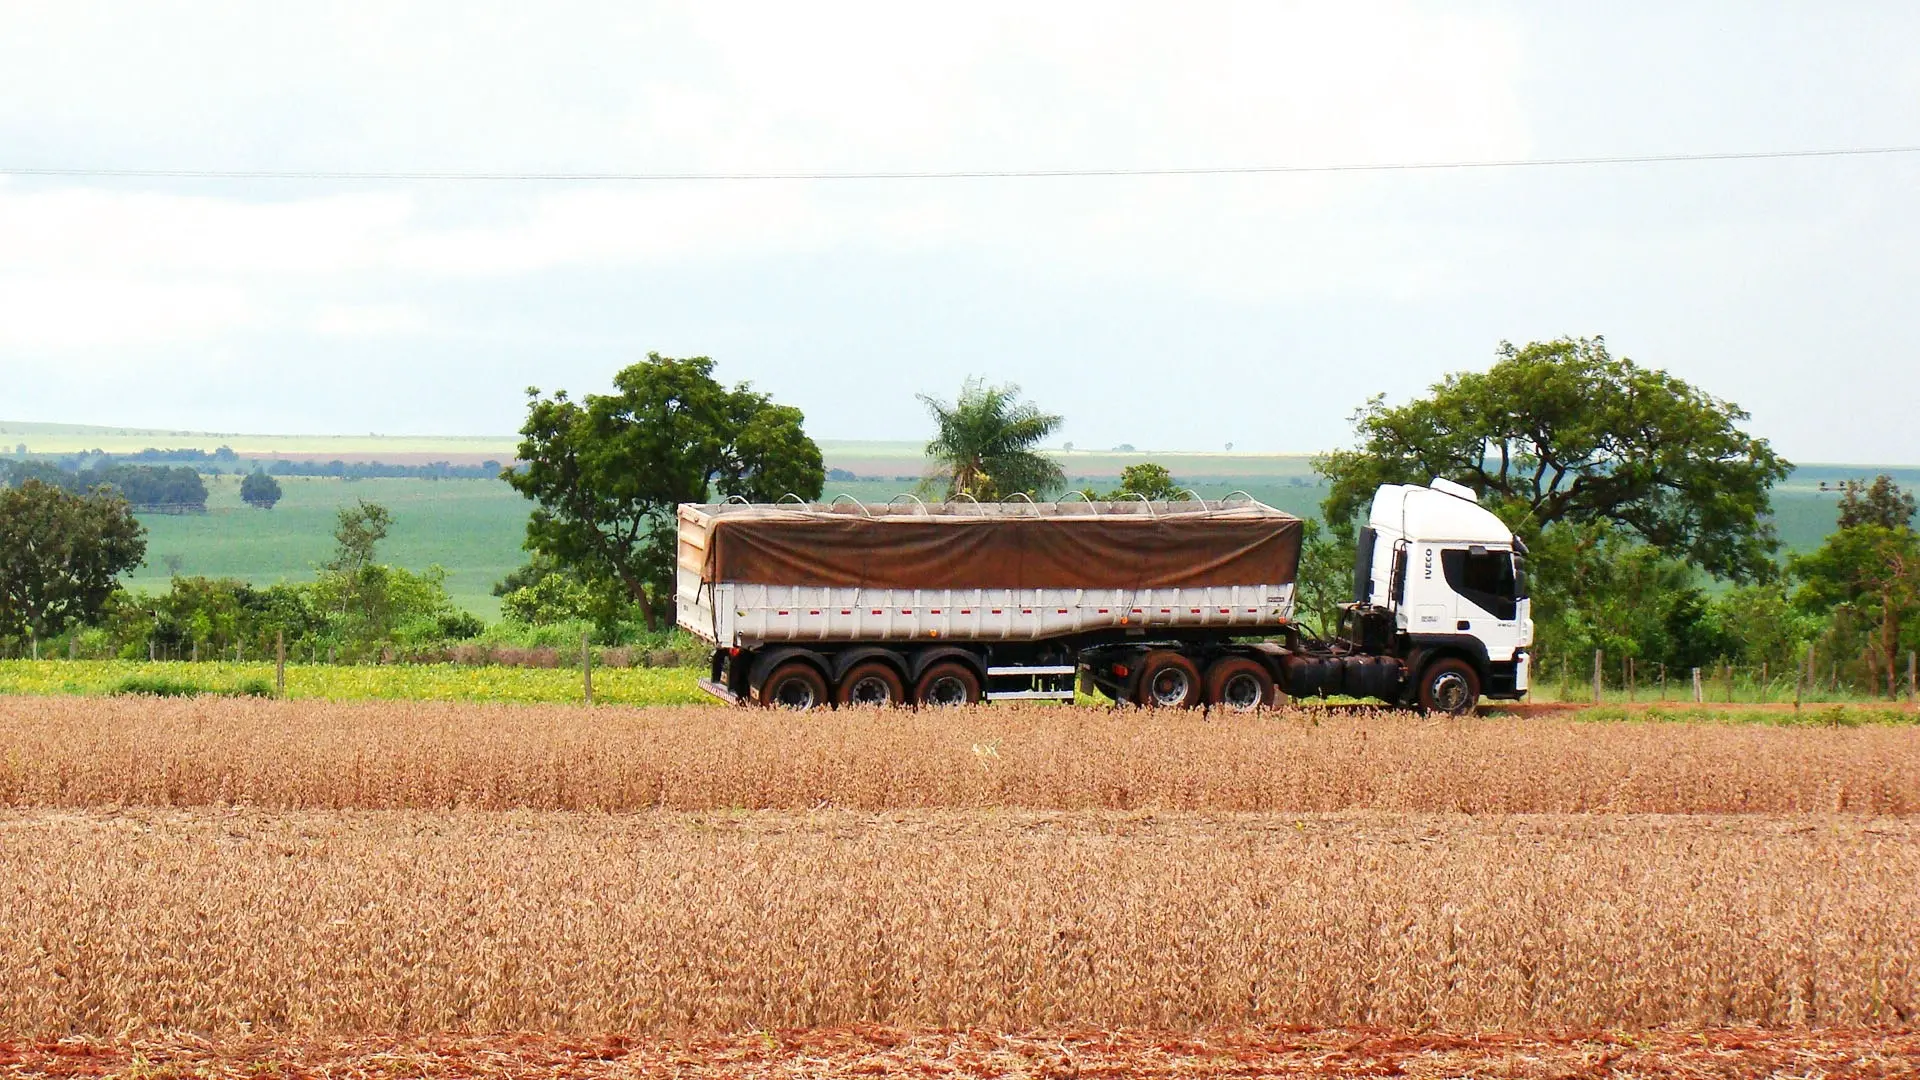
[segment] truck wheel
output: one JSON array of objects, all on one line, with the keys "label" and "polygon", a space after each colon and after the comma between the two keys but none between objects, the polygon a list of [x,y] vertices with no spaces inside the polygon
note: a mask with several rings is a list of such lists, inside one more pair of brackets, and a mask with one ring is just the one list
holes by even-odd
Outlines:
[{"label": "truck wheel", "polygon": [[981,700],[981,685],[978,677],[970,667],[957,661],[946,661],[930,665],[915,684],[914,700],[917,705],[931,707],[949,707],[975,704]]},{"label": "truck wheel", "polygon": [[1201,703],[1203,691],[1199,670],[1191,660],[1176,652],[1157,650],[1147,653],[1142,660],[1135,696],[1137,703],[1147,708],[1193,708]]},{"label": "truck wheel", "polygon": [[771,672],[757,692],[757,700],[764,706],[804,711],[823,706],[829,701],[826,681],[817,669],[804,661],[794,660],[781,665]]},{"label": "truck wheel", "polygon": [[1466,661],[1455,657],[1444,657],[1429,664],[1422,674],[1418,692],[1418,701],[1422,710],[1457,715],[1469,714],[1477,705],[1480,695],[1479,679],[1474,667]]},{"label": "truck wheel", "polygon": [[885,661],[874,660],[857,664],[843,675],[836,693],[836,702],[842,706],[890,707],[902,704],[906,697],[903,681],[898,673]]},{"label": "truck wheel", "polygon": [[1273,704],[1275,684],[1272,676],[1261,663],[1246,657],[1225,657],[1215,662],[1206,672],[1207,702],[1233,712],[1250,712]]}]

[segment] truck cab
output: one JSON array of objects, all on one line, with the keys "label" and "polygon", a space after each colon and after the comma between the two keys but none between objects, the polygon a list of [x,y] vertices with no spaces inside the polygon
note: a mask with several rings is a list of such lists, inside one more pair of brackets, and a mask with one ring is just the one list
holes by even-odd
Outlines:
[{"label": "truck cab", "polygon": [[1375,650],[1404,658],[1409,676],[1408,702],[1452,712],[1461,696],[1519,699],[1528,689],[1533,628],[1524,567],[1525,546],[1497,516],[1480,504],[1471,488],[1437,478],[1429,485],[1383,485],[1376,493],[1356,551],[1355,595],[1344,616],[1348,634]]}]

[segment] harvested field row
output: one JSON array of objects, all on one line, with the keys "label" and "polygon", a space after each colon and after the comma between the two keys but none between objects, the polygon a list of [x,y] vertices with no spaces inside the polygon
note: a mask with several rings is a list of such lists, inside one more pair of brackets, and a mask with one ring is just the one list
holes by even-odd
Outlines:
[{"label": "harvested field row", "polygon": [[189,699],[0,698],[0,805],[57,807],[246,805],[266,808],[599,810],[841,807],[867,810],[984,807],[1310,812],[1357,810],[1484,813],[1920,813],[1920,727],[1813,728],[1512,718],[1423,719],[1406,714],[1283,713],[1250,718],[1039,707],[992,707],[960,711],[846,710],[804,715],[719,707],[636,709]]},{"label": "harvested field row", "polygon": [[1200,1030],[1278,1025],[1419,1027],[1446,1030],[1647,1029],[1669,1024],[1914,1027],[1920,1004],[1920,822],[1852,817],[1319,817],[990,813],[760,814],[302,813],[198,810],[118,814],[39,811],[0,814],[0,1034],[114,1035],[174,1029],[201,1033],[667,1033],[878,1024],[915,1028]]},{"label": "harvested field row", "polygon": [[1736,1077],[1909,1077],[1920,1073],[1920,1036],[1875,1031],[1718,1029],[1564,1035],[1471,1034],[1328,1029],[1206,1033],[1067,1031],[1011,1034],[862,1028],[853,1030],[785,1031],[669,1040],[620,1037],[573,1039],[535,1036],[348,1040],[119,1041],[0,1042],[0,1073],[35,1076],[187,1076],[208,1078],[319,1077],[342,1080],[501,1078],[620,1078],[649,1076],[753,1078],[913,1076],[929,1078],[1046,1077],[1216,1078],[1361,1076],[1554,1078],[1677,1080]]}]

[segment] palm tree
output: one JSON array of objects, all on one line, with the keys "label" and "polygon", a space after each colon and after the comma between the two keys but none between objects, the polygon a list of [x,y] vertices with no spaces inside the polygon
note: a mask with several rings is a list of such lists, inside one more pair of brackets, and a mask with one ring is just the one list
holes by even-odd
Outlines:
[{"label": "palm tree", "polygon": [[1064,423],[1061,416],[1042,412],[1032,403],[1020,401],[1017,385],[986,386],[982,380],[971,377],[965,380],[958,398],[950,404],[924,394],[918,396],[934,416],[938,430],[925,449],[936,469],[926,482],[930,490],[944,485],[949,500],[963,493],[983,501],[994,501],[1022,491],[1036,498],[1066,485],[1060,465],[1032,449]]}]

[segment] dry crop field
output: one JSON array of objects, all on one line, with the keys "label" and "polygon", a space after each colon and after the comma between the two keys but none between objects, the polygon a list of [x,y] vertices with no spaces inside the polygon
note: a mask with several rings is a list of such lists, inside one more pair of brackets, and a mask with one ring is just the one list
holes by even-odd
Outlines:
[{"label": "dry crop field", "polygon": [[1039,707],[797,716],[721,708],[638,709],[254,700],[0,699],[0,1075],[1177,1075],[1916,1075],[1920,1062],[1920,727],[1841,728],[1297,713],[1227,719]]},{"label": "dry crop field", "polygon": [[996,809],[1323,812],[1704,814],[1833,812],[1890,816],[1920,815],[1920,729],[1906,724],[1832,728],[1703,723],[1587,723],[1551,717],[1418,718],[1407,714],[1298,712],[1244,719],[1037,706],[995,706],[960,712],[846,710],[802,715],[715,706],[635,709],[410,702],[334,703],[272,700],[0,697],[0,807],[239,806],[280,809],[585,810]]}]

